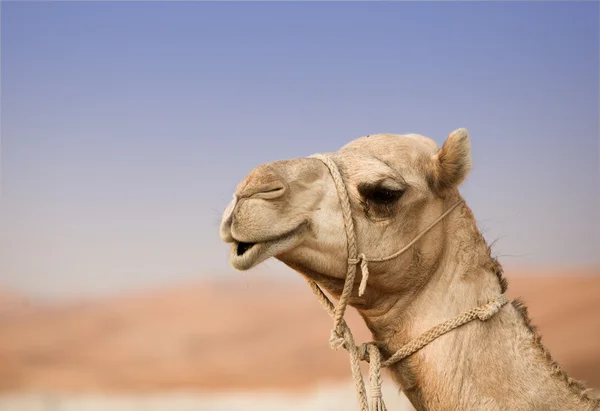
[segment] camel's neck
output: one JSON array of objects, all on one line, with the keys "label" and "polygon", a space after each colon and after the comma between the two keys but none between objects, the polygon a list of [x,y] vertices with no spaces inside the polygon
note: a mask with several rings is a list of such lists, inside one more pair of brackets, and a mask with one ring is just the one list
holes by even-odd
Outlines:
[{"label": "camel's neck", "polygon": [[[519,304],[507,304],[493,317],[485,322],[475,320],[440,337],[411,356],[391,367],[392,376],[418,410],[591,410],[600,405],[582,394],[583,387],[572,381],[554,364],[528,324],[527,314],[520,311]],[[467,209],[462,211],[469,215],[447,221],[449,234],[458,238],[449,241],[443,259],[429,281],[410,301],[401,301],[385,314],[375,316],[363,315],[377,342],[382,345],[384,357],[388,357],[403,345],[437,324],[482,304],[505,290],[497,274],[501,267],[490,257],[486,245]]]}]

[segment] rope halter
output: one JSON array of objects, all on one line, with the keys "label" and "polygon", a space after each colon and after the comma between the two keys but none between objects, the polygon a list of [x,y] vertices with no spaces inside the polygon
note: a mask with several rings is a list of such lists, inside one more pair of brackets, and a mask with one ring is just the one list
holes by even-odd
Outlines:
[{"label": "rope halter", "polygon": [[316,154],[309,157],[318,159],[326,165],[334,182],[340,202],[346,235],[348,252],[348,261],[347,270],[344,285],[336,308],[315,281],[306,279],[313,292],[321,303],[326,311],[332,316],[334,323],[329,342],[332,349],[336,350],[343,346],[349,353],[352,371],[361,411],[369,411],[365,387],[360,368],[360,360],[368,361],[370,365],[369,377],[370,383],[371,411],[386,411],[381,392],[381,367],[387,367],[409,356],[441,335],[451,330],[475,319],[484,321],[492,317],[504,305],[508,302],[505,296],[501,294],[487,304],[476,308],[435,326],[404,346],[385,361],[381,361],[381,353],[375,342],[364,343],[360,346],[356,346],[350,329],[344,319],[344,314],[353,289],[358,264],[360,264],[362,276],[357,295],[362,296],[365,292],[369,275],[368,262],[382,262],[394,259],[404,253],[437,224],[462,203],[462,198],[458,201],[436,219],[403,248],[389,256],[377,258],[369,258],[363,253],[359,253],[357,249],[355,232],[350,203],[346,186],[337,165],[328,156],[321,154]]}]

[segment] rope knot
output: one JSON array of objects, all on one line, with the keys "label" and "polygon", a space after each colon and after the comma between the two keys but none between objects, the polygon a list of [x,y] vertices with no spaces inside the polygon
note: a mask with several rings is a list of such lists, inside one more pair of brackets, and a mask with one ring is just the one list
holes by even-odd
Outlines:
[{"label": "rope knot", "polygon": [[370,343],[364,343],[357,347],[358,351],[359,359],[362,361],[370,362],[369,347]]},{"label": "rope knot", "polygon": [[382,394],[381,387],[378,385],[371,385],[370,390],[370,395],[372,399],[382,398]]},{"label": "rope knot", "polygon": [[368,261],[366,256],[364,253],[360,253],[356,258],[348,258],[348,265],[356,265],[360,263],[361,267],[362,277],[359,287],[358,292],[358,296],[362,296],[365,292],[369,274],[368,265]]},{"label": "rope knot", "polygon": [[342,347],[344,346],[345,340],[342,335],[341,336],[337,329],[333,329],[331,332],[329,341],[330,345],[330,346],[333,350],[337,350]]},{"label": "rope knot", "polygon": [[483,306],[476,312],[477,318],[482,321],[486,321],[497,313],[503,305],[507,303],[507,299],[502,295]]}]

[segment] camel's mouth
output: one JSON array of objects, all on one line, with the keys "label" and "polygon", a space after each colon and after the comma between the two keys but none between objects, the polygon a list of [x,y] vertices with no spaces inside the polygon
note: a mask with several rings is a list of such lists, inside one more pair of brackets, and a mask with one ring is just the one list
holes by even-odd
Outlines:
[{"label": "camel's mouth", "polygon": [[247,251],[257,244],[258,243],[251,243],[239,242],[237,245],[236,252],[237,256],[241,256]]},{"label": "camel's mouth", "polygon": [[257,265],[268,258],[275,256],[291,249],[299,244],[301,238],[301,234],[307,224],[303,223],[293,229],[275,238],[260,242],[244,242],[233,239],[230,255],[230,262],[235,269],[242,270],[247,270]]}]

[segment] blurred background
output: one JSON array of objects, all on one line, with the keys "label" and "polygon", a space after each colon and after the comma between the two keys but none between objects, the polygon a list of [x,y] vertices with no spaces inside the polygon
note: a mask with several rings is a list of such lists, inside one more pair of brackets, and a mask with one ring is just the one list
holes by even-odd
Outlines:
[{"label": "blurred background", "polygon": [[[328,3],[304,2],[1,2],[0,327],[0,410],[219,410],[278,409],[344,410],[357,408],[346,353],[330,351],[328,340],[331,322],[299,275],[273,260],[245,273],[236,272],[227,263],[229,248],[218,239],[219,219],[238,182],[257,164],[336,150],[354,138],[379,132],[425,134],[441,144],[453,129],[466,126],[471,133],[474,168],[461,190],[509,278],[509,296],[522,296],[552,355],[574,377],[600,389],[600,329],[599,4],[595,2],[376,2]],[[387,380],[383,395],[390,409],[411,409]],[[362,342],[370,337],[353,310],[349,319]]]}]

